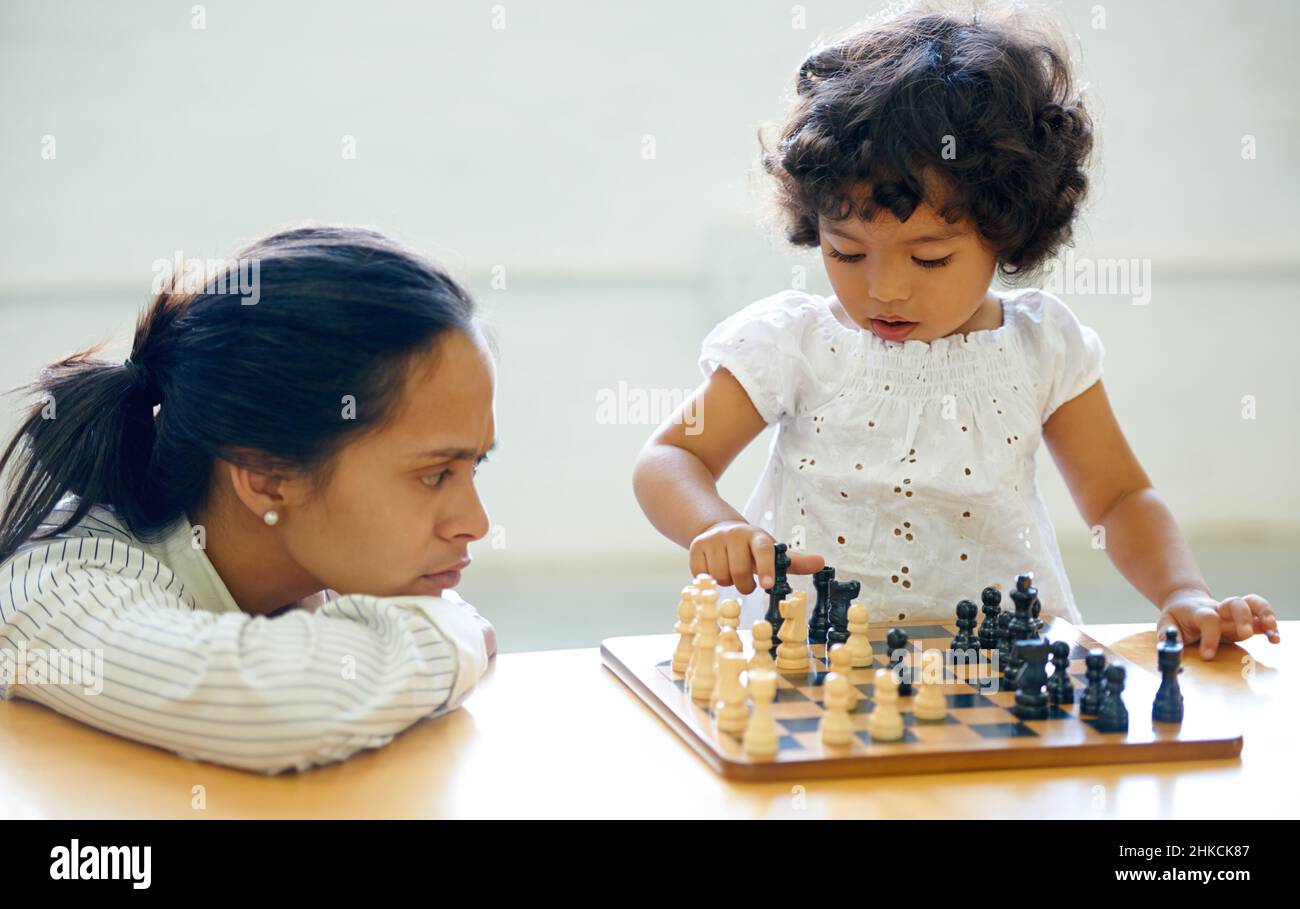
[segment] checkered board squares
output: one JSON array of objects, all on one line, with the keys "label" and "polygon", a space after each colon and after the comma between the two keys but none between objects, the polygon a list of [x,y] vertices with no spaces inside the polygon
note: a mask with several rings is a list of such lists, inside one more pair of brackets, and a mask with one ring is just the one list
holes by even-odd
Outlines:
[{"label": "checkered board squares", "polygon": [[[602,643],[603,662],[715,769],[728,778],[754,780],[883,775],[1084,764],[1232,758],[1239,756],[1243,742],[1230,717],[1203,714],[1189,699],[1183,724],[1154,724],[1149,713],[1160,679],[1114,654],[1060,618],[1044,616],[1046,638],[1071,643],[1070,672],[1076,703],[1050,707],[1047,719],[1023,721],[1011,712],[1016,693],[1000,689],[1000,674],[985,650],[976,661],[944,660],[942,681],[921,676],[922,654],[935,649],[948,654],[957,626],[928,624],[871,627],[873,666],[852,670],[850,680],[860,697],[850,717],[856,732],[851,746],[836,748],[822,745],[819,732],[827,664],[824,646],[810,646],[810,672],[779,674],[773,714],[782,733],[776,758],[756,761],[744,753],[739,737],[716,732],[711,711],[694,703],[687,695],[683,678],[671,670],[671,656],[678,638],[674,635],[615,638]],[[919,721],[912,712],[915,695],[897,700],[905,731],[901,741],[876,742],[867,734],[867,718],[874,706],[874,671],[890,665],[885,638],[889,627],[904,627],[910,636],[906,660],[921,683],[941,684],[949,710],[944,721]],[[1086,684],[1085,659],[1091,648],[1101,648],[1109,662],[1124,665],[1128,676],[1124,698],[1131,716],[1128,732],[1102,733],[1094,720],[1079,715],[1079,702]],[[747,654],[752,652],[747,632],[742,632]]]}]

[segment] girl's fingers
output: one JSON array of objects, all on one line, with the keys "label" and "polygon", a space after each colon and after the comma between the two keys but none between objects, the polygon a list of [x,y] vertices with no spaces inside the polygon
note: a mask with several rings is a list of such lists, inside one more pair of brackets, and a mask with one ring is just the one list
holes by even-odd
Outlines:
[{"label": "girl's fingers", "polygon": [[773,539],[767,533],[753,533],[749,539],[749,546],[759,578],[759,586],[765,589],[771,588],[775,582],[775,553]]},{"label": "girl's fingers", "polygon": [[1221,619],[1217,610],[1207,608],[1197,611],[1195,620],[1200,633],[1201,651],[1202,658],[1209,659],[1215,655],[1221,638]]},{"label": "girl's fingers", "polygon": [[748,539],[737,535],[732,535],[727,540],[726,547],[729,569],[732,579],[732,583],[739,593],[747,595],[754,590],[754,567]]},{"label": "girl's fingers", "polygon": [[694,578],[703,573],[707,573],[708,567],[704,546],[698,545],[692,547],[690,551],[689,560],[691,577]]},{"label": "girl's fingers", "polygon": [[1223,626],[1231,632],[1225,636],[1230,640],[1247,640],[1253,632],[1253,616],[1249,607],[1242,597],[1232,597],[1220,602],[1219,612],[1224,621]]},{"label": "girl's fingers", "polygon": [[795,574],[811,574],[821,570],[825,567],[825,559],[819,555],[808,553],[796,553],[790,552],[791,564],[789,572]]},{"label": "girl's fingers", "polygon": [[1250,594],[1243,597],[1252,612],[1256,633],[1263,633],[1272,643],[1280,643],[1280,638],[1275,613],[1266,599],[1254,594]]},{"label": "girl's fingers", "polygon": [[733,582],[728,565],[728,557],[725,547],[715,547],[706,553],[707,572],[719,586],[731,586]]}]

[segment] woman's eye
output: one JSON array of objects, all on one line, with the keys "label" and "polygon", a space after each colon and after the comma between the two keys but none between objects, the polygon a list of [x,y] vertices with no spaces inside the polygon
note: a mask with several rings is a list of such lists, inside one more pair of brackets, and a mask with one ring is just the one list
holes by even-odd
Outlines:
[{"label": "woman's eye", "polygon": [[[444,470],[434,474],[432,474],[421,477],[421,482],[431,488],[435,488],[441,485],[442,479],[451,471]],[[434,482],[429,482],[432,477]]]}]

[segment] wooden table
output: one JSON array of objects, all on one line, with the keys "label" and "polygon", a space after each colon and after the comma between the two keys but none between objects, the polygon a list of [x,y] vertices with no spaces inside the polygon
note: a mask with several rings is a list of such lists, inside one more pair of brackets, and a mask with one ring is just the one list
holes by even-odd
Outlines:
[{"label": "wooden table", "polygon": [[[1300,622],[1281,622],[1283,642],[1275,646],[1258,636],[1243,645],[1225,645],[1210,663],[1186,654],[1181,682],[1189,710],[1229,710],[1240,718],[1246,741],[1241,759],[924,775],[811,782],[802,788],[785,783],[729,783],[717,776],[602,665],[597,649],[504,654],[463,710],[409,729],[387,747],[305,773],[267,777],[189,761],[94,730],[27,701],[0,702],[0,816],[14,818],[512,817],[1149,818],[1263,818],[1300,816],[1300,733],[1296,733],[1300,693]],[[1155,672],[1155,638],[1153,625],[1093,625],[1083,630],[1132,661]],[[194,808],[197,792],[207,807]]]}]

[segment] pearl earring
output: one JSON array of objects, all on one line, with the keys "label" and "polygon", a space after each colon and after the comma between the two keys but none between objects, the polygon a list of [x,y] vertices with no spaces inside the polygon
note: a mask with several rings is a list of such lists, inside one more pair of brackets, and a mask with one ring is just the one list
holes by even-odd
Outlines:
[{"label": "pearl earring", "polygon": [[279,516],[277,511],[273,510],[269,510],[264,513],[263,518],[265,525],[272,526],[278,523]]}]

